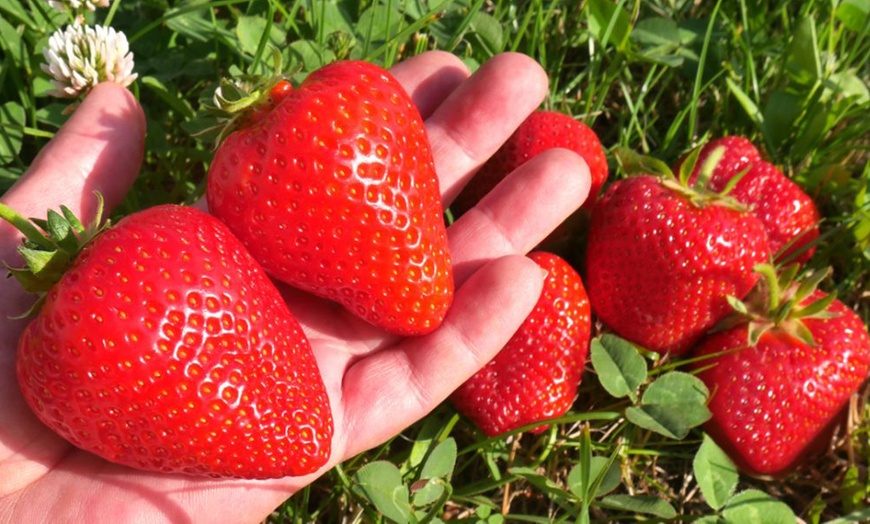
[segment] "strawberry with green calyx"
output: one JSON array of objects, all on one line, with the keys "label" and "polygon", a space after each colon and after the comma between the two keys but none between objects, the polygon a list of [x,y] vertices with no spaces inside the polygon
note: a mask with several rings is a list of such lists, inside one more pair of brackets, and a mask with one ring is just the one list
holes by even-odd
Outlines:
[{"label": "strawberry with green calyx", "polygon": [[339,61],[315,71],[259,120],[239,127],[221,143],[210,166],[206,194],[210,210],[228,226],[274,278],[344,305],[350,312],[387,331],[404,335],[428,334],[441,324],[453,298],[453,280],[439,187],[428,139],[420,114],[397,80],[381,67],[358,61]]},{"label": "strawberry with green calyx", "polygon": [[833,425],[851,397],[865,381],[870,371],[870,336],[858,315],[833,296],[817,290],[816,286],[828,273],[820,272],[800,282],[793,281],[798,266],[794,264],[778,276],[770,265],[758,267],[764,277],[745,304],[735,303],[738,313],[715,332],[700,342],[693,356],[700,359],[693,364],[712,393],[709,406],[713,416],[705,428],[746,474],[767,477],[784,475],[809,460],[820,439],[830,435]]},{"label": "strawberry with green calyx", "polygon": [[615,182],[606,190],[593,210],[586,250],[586,282],[593,311],[604,324],[621,336],[649,350],[661,353],[683,354],[709,329],[731,312],[727,296],[745,297],[759,278],[752,268],[770,259],[770,251],[766,234],[760,221],[737,202],[705,188],[723,150],[707,157],[696,184],[688,186],[689,169],[682,170],[679,180],[661,161],[619,149],[616,156],[628,171],[641,173]]},{"label": "strawberry with green calyx", "polygon": [[[806,192],[774,165],[763,160],[754,145],[747,138],[736,136],[727,136],[712,141],[701,147],[692,177],[697,177],[700,165],[713,150],[724,148],[722,157],[716,166],[709,181],[709,187],[714,191],[726,191],[729,196],[742,203],[762,221],[768,234],[769,242],[777,263],[799,262],[806,263],[814,253],[816,240],[819,236],[820,214],[815,204]],[[679,162],[676,169],[683,169],[683,163]]]},{"label": "strawberry with green calyx", "polygon": [[[491,361],[456,390],[450,399],[458,411],[466,416],[488,436],[494,436],[526,425],[560,416],[569,409],[575,398],[588,351],[591,328],[590,306],[581,278],[567,262],[552,253],[537,251],[527,255],[548,272],[542,293],[535,307],[507,344]],[[542,425],[531,431],[538,434],[548,426]]]},{"label": "strawberry with green calyx", "polygon": [[[143,470],[204,476],[261,479],[313,473],[323,466],[330,456],[333,424],[329,401],[308,341],[268,276],[226,227],[212,216],[192,208],[167,204],[135,213],[111,226],[82,227],[66,209],[33,226],[6,207],[0,206],[1,215],[25,232],[24,257],[36,273],[24,278],[25,269],[14,273],[32,289],[45,293],[42,304],[18,341],[16,376],[24,399],[44,424],[75,446],[113,462]],[[38,250],[54,262],[40,266]]]}]

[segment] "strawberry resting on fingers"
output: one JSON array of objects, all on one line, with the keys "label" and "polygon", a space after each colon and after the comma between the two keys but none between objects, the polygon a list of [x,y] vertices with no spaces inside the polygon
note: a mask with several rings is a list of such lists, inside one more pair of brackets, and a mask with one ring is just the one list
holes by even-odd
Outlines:
[{"label": "strawberry resting on fingers", "polygon": [[[591,315],[588,297],[580,276],[565,260],[554,254],[537,250],[527,256],[548,272],[544,287],[534,309],[498,355],[454,392],[450,399],[458,411],[466,416],[489,437],[517,429],[522,426],[561,416],[571,407],[577,392],[588,352],[591,329]],[[544,423],[531,431],[541,433],[548,426]]]}]

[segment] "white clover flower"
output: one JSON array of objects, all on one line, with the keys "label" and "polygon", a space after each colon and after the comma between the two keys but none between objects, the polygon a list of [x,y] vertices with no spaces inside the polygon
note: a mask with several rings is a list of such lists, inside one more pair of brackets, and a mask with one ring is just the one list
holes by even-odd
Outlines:
[{"label": "white clover flower", "polygon": [[51,83],[56,88],[48,93],[61,98],[74,98],[88,91],[101,81],[111,81],[127,87],[138,77],[133,72],[133,55],[123,32],[116,32],[113,28],[101,26],[70,25],[63,30],[59,29],[51,35],[48,46],[42,50],[48,64],[41,64],[42,69],[53,77]]},{"label": "white clover flower", "polygon": [[83,8],[93,12],[98,7],[102,7],[104,8],[109,6],[109,0],[48,0],[49,5],[57,10],[64,12],[69,11],[75,13]]}]

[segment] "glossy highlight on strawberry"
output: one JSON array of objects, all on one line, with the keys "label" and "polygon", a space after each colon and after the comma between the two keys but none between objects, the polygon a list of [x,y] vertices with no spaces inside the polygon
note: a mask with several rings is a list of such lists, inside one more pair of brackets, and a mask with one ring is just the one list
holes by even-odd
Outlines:
[{"label": "glossy highlight on strawberry", "polygon": [[[565,260],[551,253],[536,251],[527,255],[548,272],[542,293],[533,310],[503,349],[484,367],[457,389],[450,399],[458,411],[466,416],[488,436],[494,436],[523,426],[563,415],[571,406],[577,392],[588,351],[591,328],[590,305],[581,278]],[[542,425],[531,431],[538,434],[548,426]]]},{"label": "glossy highlight on strawberry", "polygon": [[324,465],[330,456],[333,424],[329,401],[308,341],[271,281],[231,232],[216,218],[192,208],[166,204],[129,215],[86,246],[67,273],[49,291],[42,309],[23,332],[18,345],[17,376],[23,395],[41,421],[73,444],[116,463],[145,470],[217,477],[270,478],[312,473]]},{"label": "glossy highlight on strawberry", "polygon": [[453,280],[439,187],[427,135],[421,117],[407,93],[387,71],[370,63],[341,60],[312,73],[299,87],[284,93],[282,102],[255,123],[231,133],[217,151],[210,168],[207,189],[209,208],[238,236],[272,277],[344,305],[348,310],[378,327],[404,336],[428,333],[440,325],[453,299]]}]

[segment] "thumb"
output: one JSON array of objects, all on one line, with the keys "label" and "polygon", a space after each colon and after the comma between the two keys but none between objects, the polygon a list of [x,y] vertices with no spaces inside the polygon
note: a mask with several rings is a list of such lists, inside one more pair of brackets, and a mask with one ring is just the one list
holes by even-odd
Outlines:
[{"label": "thumb", "polygon": [[[130,188],[140,168],[144,152],[145,120],[142,109],[131,93],[117,84],[101,84],[96,86],[55,136],[40,152],[27,171],[0,199],[8,206],[24,217],[45,218],[48,209],[56,210],[64,204],[86,224],[92,220],[98,203],[93,192],[100,191],[105,198],[107,211],[119,203]],[[0,317],[4,320],[10,315],[17,315],[26,310],[23,306],[26,295],[11,279],[0,278]],[[21,234],[9,224],[0,219],[0,264],[20,266],[20,259],[16,250]]]},{"label": "thumb", "polygon": [[[105,198],[107,208],[111,209],[120,202],[131,186],[140,168],[144,150],[145,120],[141,107],[130,92],[117,84],[105,83],[96,86],[51,141],[42,149],[25,174],[1,199],[24,217],[44,217],[48,208],[56,209],[63,203],[87,223],[97,206],[93,191],[100,191]],[[0,250],[8,245],[11,233],[6,227],[0,230]]]}]

